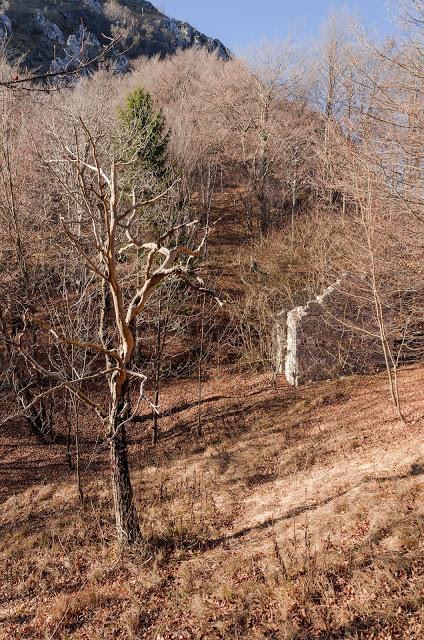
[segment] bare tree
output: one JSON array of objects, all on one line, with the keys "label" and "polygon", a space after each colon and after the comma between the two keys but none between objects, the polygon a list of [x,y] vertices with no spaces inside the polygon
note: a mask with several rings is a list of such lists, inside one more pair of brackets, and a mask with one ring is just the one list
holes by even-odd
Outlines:
[{"label": "bare tree", "polygon": [[[13,343],[27,362],[43,376],[55,382],[54,389],[64,388],[92,409],[106,426],[106,440],[110,450],[112,483],[118,540],[122,543],[133,543],[139,539],[140,531],[128,466],[126,431],[145,396],[146,375],[134,367],[135,343],[135,326],[137,319],[144,311],[154,291],[166,280],[178,278],[194,289],[209,292],[196,274],[195,261],[200,254],[209,232],[207,227],[196,251],[178,244],[178,234],[183,229],[192,229],[198,221],[182,223],[169,229],[154,241],[144,242],[138,235],[136,223],[137,215],[165,197],[165,193],[143,201],[136,201],[134,189],[132,199],[128,201],[128,193],[120,181],[124,161],[112,157],[109,171],[103,168],[95,141],[85,124],[79,123],[85,139],[83,146],[90,149],[85,160],[81,155],[79,138],[73,147],[63,147],[64,160],[74,168],[77,193],[61,179],[55,168],[56,162],[49,161],[48,165],[62,185],[69,198],[69,214],[61,218],[63,232],[103,289],[103,312],[99,311],[98,320],[101,342],[86,342],[68,335],[63,324],[58,328],[45,322],[41,314],[34,312],[28,320],[29,324],[44,328],[56,343],[90,351],[105,357],[105,365],[88,374],[69,379],[62,373],[45,366],[28,352],[21,336]],[[126,280],[120,273],[119,258],[135,248],[145,254],[144,276],[135,291],[126,285]],[[83,390],[84,384],[100,378],[106,378],[109,400],[107,409]],[[138,384],[139,392],[133,408],[131,391],[134,384]],[[82,225],[86,234],[91,234],[91,247],[87,242],[89,236],[77,234]],[[76,220],[74,210],[80,210]]]}]

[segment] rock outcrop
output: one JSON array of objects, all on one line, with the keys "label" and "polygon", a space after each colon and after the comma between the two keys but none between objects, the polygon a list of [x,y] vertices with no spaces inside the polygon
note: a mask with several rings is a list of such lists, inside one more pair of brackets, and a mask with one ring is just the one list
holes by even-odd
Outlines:
[{"label": "rock outcrop", "polygon": [[117,33],[122,34],[119,44],[110,57],[110,66],[120,72],[126,72],[131,66],[131,60],[143,55],[148,56],[158,55],[163,57],[189,47],[203,47],[210,51],[216,51],[221,58],[227,59],[231,53],[219,40],[211,38],[199,32],[189,24],[166,16],[147,0],[80,0],[51,0],[48,4],[43,0],[33,0],[30,4],[19,0],[9,0],[7,12],[0,14],[0,42],[8,42],[12,57],[23,57],[28,67],[42,71],[73,68],[83,58],[98,55]]},{"label": "rock outcrop", "polygon": [[0,15],[0,43],[6,42],[11,36],[12,34],[12,25],[10,20],[8,16],[4,14]]},{"label": "rock outcrop", "polygon": [[63,33],[59,27],[53,22],[46,18],[42,11],[37,8],[35,16],[35,21],[38,26],[44,35],[50,40],[59,44],[65,44],[65,38]]},{"label": "rock outcrop", "polygon": [[204,47],[211,51],[217,51],[219,56],[225,60],[229,55],[229,52],[219,40],[209,38],[199,32],[186,22],[179,21],[173,18],[167,18],[165,17],[163,21],[163,27],[168,30],[175,37],[178,48],[186,48],[195,46]]},{"label": "rock outcrop", "polygon": [[56,71],[78,68],[79,64],[84,61],[83,57],[93,59],[98,56],[101,51],[101,45],[98,39],[81,25],[79,29],[75,34],[71,34],[67,39],[64,48],[64,56],[55,58],[52,63],[52,69]]}]

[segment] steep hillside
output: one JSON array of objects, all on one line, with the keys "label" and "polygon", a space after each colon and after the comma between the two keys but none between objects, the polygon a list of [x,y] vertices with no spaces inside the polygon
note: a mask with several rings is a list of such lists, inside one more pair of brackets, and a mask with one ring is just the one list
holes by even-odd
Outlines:
[{"label": "steep hillside", "polygon": [[0,16],[0,40],[7,43],[9,54],[18,57],[24,56],[25,65],[46,71],[52,65],[56,68],[64,68],[74,65],[81,56],[96,55],[104,44],[118,33],[124,34],[116,54],[115,64],[121,71],[129,67],[130,60],[142,55],[152,56],[156,55],[165,56],[178,50],[194,46],[206,47],[210,51],[217,51],[221,57],[228,58],[229,52],[219,40],[209,38],[186,23],[167,17],[146,0],[56,0],[46,3],[42,0],[9,0],[3,4],[3,12]]},{"label": "steep hillside", "polygon": [[96,444],[96,434],[91,424],[84,424],[82,439],[82,465],[86,498],[83,511],[70,471],[67,479],[63,447],[41,447],[15,423],[2,438],[2,503],[0,519],[0,637],[34,640],[45,638],[186,640],[273,639],[416,639],[424,637],[423,499],[424,495],[422,368],[403,369],[401,379],[408,425],[397,420],[386,398],[385,377],[351,378],[297,389],[272,390],[264,376],[253,379],[214,371],[204,389],[204,437],[197,441],[197,385],[195,380],[170,384],[165,403],[170,412],[163,422],[164,435],[156,451],[147,445],[146,424],[132,429],[131,454],[138,506],[143,522],[144,545],[122,555],[116,550],[108,483],[106,452]]}]

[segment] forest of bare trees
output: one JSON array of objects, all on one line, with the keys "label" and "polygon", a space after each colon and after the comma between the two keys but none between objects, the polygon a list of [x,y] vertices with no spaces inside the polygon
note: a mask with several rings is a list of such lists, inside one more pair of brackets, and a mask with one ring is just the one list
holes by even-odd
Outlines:
[{"label": "forest of bare trees", "polygon": [[108,447],[117,533],[120,543],[133,543],[141,537],[127,454],[127,434],[137,431],[142,412],[151,412],[154,444],[160,439],[161,391],[175,375],[198,379],[199,414],[196,438],[202,438],[202,380],[208,367],[227,365],[247,371],[272,370],[276,319],[349,273],[345,306],[353,311],[343,320],[350,331],[377,339],[387,371],[391,399],[403,418],[397,372],[406,355],[419,360],[423,346],[424,276],[422,265],[424,214],[422,156],[424,80],[423,47],[424,2],[413,0],[403,3],[396,36],[376,41],[345,15],[331,15],[318,42],[307,44],[293,41],[267,43],[247,51],[245,57],[224,61],[207,51],[192,49],[165,59],[140,59],[131,73],[121,76],[105,71],[73,73],[72,79],[57,77],[14,83],[17,70],[8,62],[6,49],[1,62],[0,189],[1,391],[8,407],[2,423],[23,418],[42,443],[61,442],[71,466],[75,466],[82,500],[84,492],[79,473],[79,415],[88,412],[97,423],[101,447]]}]

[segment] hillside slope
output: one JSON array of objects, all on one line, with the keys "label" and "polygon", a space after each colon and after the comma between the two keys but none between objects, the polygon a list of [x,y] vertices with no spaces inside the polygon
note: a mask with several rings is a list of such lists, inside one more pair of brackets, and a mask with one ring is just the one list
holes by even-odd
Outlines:
[{"label": "hillside slope", "polygon": [[139,639],[330,639],[341,638],[416,639],[424,637],[424,503],[423,368],[412,368],[401,371],[407,426],[397,420],[387,400],[384,377],[352,378],[295,389],[272,390],[265,376],[255,379],[214,371],[204,389],[203,420],[204,438],[195,438],[197,385],[193,380],[169,385],[165,402],[170,414],[162,421],[163,437],[156,451],[147,445],[147,424],[134,428],[130,450],[145,541],[142,547],[121,556],[115,548],[105,451],[97,444],[92,425],[84,424],[82,466],[85,482],[85,510],[81,510],[71,472],[66,472],[63,447],[40,447],[17,423],[10,427],[7,438],[3,433],[1,465],[3,496],[0,519],[0,562],[4,569],[0,583],[0,637],[37,640],[42,638]]},{"label": "hillside slope", "polygon": [[210,51],[217,51],[221,57],[228,58],[229,52],[219,40],[209,38],[186,23],[167,17],[146,0],[84,0],[80,1],[56,0],[46,3],[42,0],[9,0],[4,4],[5,10],[0,16],[0,41],[7,42],[8,53],[16,58],[23,56],[25,65],[45,71],[53,64],[53,68],[64,68],[74,65],[82,54],[94,57],[109,40],[118,34],[123,34],[116,56],[115,64],[119,70],[127,70],[131,60],[141,55],[151,56],[155,55],[166,56],[186,47],[199,46],[205,47]]}]

